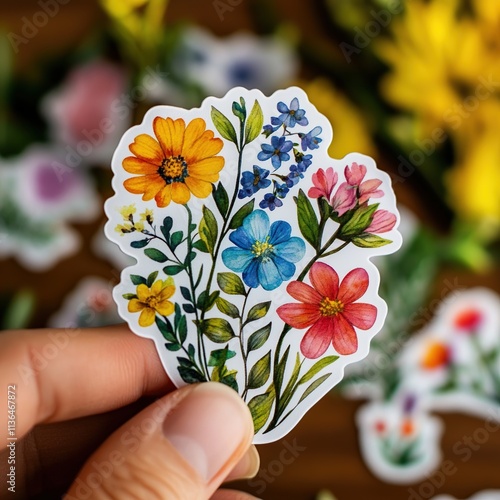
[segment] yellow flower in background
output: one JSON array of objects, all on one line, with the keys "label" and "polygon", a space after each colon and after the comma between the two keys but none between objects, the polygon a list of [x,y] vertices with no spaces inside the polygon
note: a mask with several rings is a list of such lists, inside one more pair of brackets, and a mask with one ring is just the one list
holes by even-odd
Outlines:
[{"label": "yellow flower in background", "polygon": [[123,159],[123,168],[129,173],[139,175],[128,179],[123,183],[126,190],[134,194],[141,194],[144,201],[154,199],[159,207],[166,207],[172,201],[181,205],[188,202],[192,194],[199,198],[205,198],[212,193],[212,183],[218,182],[220,170],[224,167],[224,158],[217,155],[223,147],[222,139],[214,138],[214,132],[206,129],[206,122],[199,117],[186,124],[183,119],[177,119],[156,117],[153,122],[154,138],[147,134],[139,134],[129,148],[134,155]]},{"label": "yellow flower in background", "polygon": [[119,233],[122,237],[125,234],[133,232],[135,230],[134,225],[129,223],[124,223],[126,224],[119,224],[115,227],[115,231]]},{"label": "yellow flower in background", "polygon": [[479,20],[461,13],[462,3],[458,0],[407,0],[405,13],[392,24],[393,39],[374,40],[374,50],[390,67],[390,72],[381,81],[381,92],[387,101],[406,110],[414,112],[419,119],[420,130],[418,135],[427,135],[436,127],[447,127],[450,123],[449,116],[458,106],[462,106],[467,96],[474,96],[477,89],[484,80],[493,79],[495,82],[500,75],[500,61],[483,31]]},{"label": "yellow flower in background", "polygon": [[146,209],[145,212],[141,213],[140,216],[140,220],[144,222],[149,222],[147,223],[152,224],[154,217],[153,211],[149,209]]},{"label": "yellow flower in background", "polygon": [[450,195],[450,202],[460,217],[468,221],[481,220],[492,222],[496,225],[500,224],[500,147],[499,134],[500,100],[496,98],[490,98],[465,120],[462,126],[455,132],[454,139],[456,154],[456,165],[449,173],[446,179]]},{"label": "yellow flower in background", "polygon": [[164,281],[158,279],[150,288],[145,284],[141,284],[137,286],[136,297],[131,299],[128,304],[128,311],[132,313],[140,312],[139,323],[140,327],[147,327],[153,324],[157,313],[163,316],[168,316],[174,312],[174,304],[169,300],[173,295],[175,291],[174,283],[172,277]]},{"label": "yellow flower in background", "polygon": [[315,105],[319,112],[325,115],[332,125],[334,134],[332,143],[329,147],[328,152],[333,158],[341,158],[351,152],[358,152],[372,156],[376,156],[376,150],[371,137],[370,129],[367,119],[351,101],[334,87],[328,80],[319,78],[311,82],[299,82],[299,86],[303,88],[307,93],[311,102]]},{"label": "yellow flower in background", "polygon": [[149,0],[101,0],[102,5],[105,11],[110,15],[114,17],[123,17],[131,14],[134,10],[138,9],[148,3]]},{"label": "yellow flower in background", "polygon": [[129,221],[133,219],[133,215],[136,213],[136,209],[135,204],[130,204],[132,205],[122,207],[120,210],[120,213],[125,221]]}]

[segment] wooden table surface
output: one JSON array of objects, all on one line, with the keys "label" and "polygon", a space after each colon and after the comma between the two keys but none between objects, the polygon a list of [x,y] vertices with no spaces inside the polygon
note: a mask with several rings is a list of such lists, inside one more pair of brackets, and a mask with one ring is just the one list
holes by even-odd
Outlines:
[{"label": "wooden table surface", "polygon": [[[482,489],[493,488],[500,489],[500,431],[489,435],[488,440],[472,453],[469,460],[463,461],[464,456],[453,453],[454,445],[485,425],[482,420],[461,415],[446,415],[442,417],[446,428],[442,441],[443,458],[455,464],[456,472],[443,480],[439,473],[428,480],[412,486],[397,486],[384,483],[373,476],[360,457],[357,434],[354,422],[355,412],[362,403],[342,399],[338,395],[325,398],[314,407],[285,439],[259,448],[262,460],[261,471],[256,479],[239,483],[240,487],[264,499],[312,499],[319,490],[325,488],[331,490],[339,500],[428,498],[436,494],[448,493],[463,499]],[[117,276],[110,266],[92,253],[89,242],[99,227],[100,221],[78,227],[85,242],[78,254],[59,263],[56,268],[46,273],[33,274],[20,267],[14,260],[0,261],[0,293],[28,286],[35,290],[39,299],[34,321],[34,325],[42,325],[47,318],[60,307],[62,300],[85,275],[96,275],[116,283]],[[31,42],[21,48],[15,59],[17,68],[25,69],[46,51],[57,51],[62,45],[70,47],[85,35],[102,18],[95,1],[71,0]],[[244,0],[225,16],[223,22],[219,19],[211,1],[197,0],[172,0],[168,15],[168,21],[187,19],[210,28],[218,34],[227,34],[239,29],[252,27],[249,11],[251,0]],[[31,15],[39,8],[36,1],[18,0],[0,4],[0,24],[10,31],[19,33],[23,23],[22,17]],[[425,219],[434,220],[432,208],[425,203],[409,181],[397,187],[397,195]],[[305,1],[292,8],[285,0],[278,2],[288,19],[313,24],[312,14]],[[454,274],[462,286],[478,283],[478,279],[464,272]],[[480,278],[480,282],[498,288],[498,274]]]}]

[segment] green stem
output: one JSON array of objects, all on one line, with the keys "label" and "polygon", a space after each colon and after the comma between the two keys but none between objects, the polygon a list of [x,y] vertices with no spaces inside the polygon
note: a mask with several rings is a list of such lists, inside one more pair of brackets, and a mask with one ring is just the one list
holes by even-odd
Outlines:
[{"label": "green stem", "polygon": [[239,339],[240,347],[242,355],[244,362],[244,390],[241,396],[244,400],[248,392],[248,375],[247,358],[248,354],[245,350],[244,344],[243,331],[244,328],[243,319],[245,312],[247,302],[251,289],[250,287],[245,295],[245,298],[242,307],[241,314],[239,320]]},{"label": "green stem", "polygon": [[500,402],[500,379],[499,377],[485,355],[479,342],[478,336],[475,332],[471,332],[470,335],[472,344],[478,356],[482,366],[489,375],[493,384],[495,392],[495,399]]}]

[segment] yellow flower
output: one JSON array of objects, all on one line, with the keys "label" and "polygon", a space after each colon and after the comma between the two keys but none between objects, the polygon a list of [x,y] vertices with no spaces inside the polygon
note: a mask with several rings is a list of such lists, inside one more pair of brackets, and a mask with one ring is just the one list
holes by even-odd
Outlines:
[{"label": "yellow flower", "polygon": [[220,170],[224,167],[224,158],[217,155],[223,147],[222,139],[214,138],[213,130],[205,130],[206,126],[204,119],[196,118],[186,125],[183,119],[178,119],[155,117],[153,124],[155,138],[147,134],[139,134],[129,148],[134,155],[124,159],[123,166],[127,172],[140,175],[126,180],[123,185],[129,192],[142,195],[144,202],[154,198],[159,207],[166,207],[173,201],[182,205],[189,201],[191,194],[199,198],[205,198],[212,193],[212,183],[218,182]]},{"label": "yellow flower", "polygon": [[130,300],[128,304],[128,311],[132,313],[140,312],[139,323],[140,327],[147,327],[153,324],[157,313],[163,316],[168,316],[174,312],[174,304],[167,299],[172,297],[175,291],[175,287],[171,278],[164,281],[158,279],[150,288],[145,284],[138,285],[136,292],[137,297]]},{"label": "yellow flower", "polygon": [[154,219],[153,217],[154,217],[153,211],[149,209],[146,209],[145,212],[141,213],[140,216],[140,220],[144,222],[152,223]]},{"label": "yellow flower", "polygon": [[131,220],[133,215],[136,213],[136,209],[135,204],[130,204],[132,205],[125,206],[120,209],[120,213],[125,221],[129,221]]},{"label": "yellow flower", "polygon": [[130,233],[134,231],[134,227],[133,225],[129,223],[124,223],[126,224],[119,224],[115,227],[115,231],[119,233],[122,237],[125,234]]},{"label": "yellow flower", "polygon": [[135,10],[147,4],[149,0],[100,0],[103,7],[108,13],[110,16],[119,18],[126,16],[130,14]]},{"label": "yellow flower", "polygon": [[307,93],[311,101],[316,107],[320,113],[324,114],[329,120],[332,125],[334,133],[333,141],[328,150],[331,157],[340,158],[351,152],[358,152],[372,156],[376,154],[374,145],[371,138],[369,125],[366,118],[360,112],[345,96],[335,89],[333,85],[326,79],[317,79],[311,82],[300,82],[299,84]]},{"label": "yellow flower", "polygon": [[500,99],[491,98],[482,104],[463,124],[455,133],[456,154],[457,158],[456,165],[449,173],[446,179],[450,193],[450,201],[457,212],[463,219],[475,221],[480,220],[500,225],[500,142],[498,138],[498,119],[500,115]]},{"label": "yellow flower", "polygon": [[145,223],[138,221],[134,223],[134,229],[138,232],[142,232],[144,229],[144,224]]},{"label": "yellow flower", "polygon": [[487,80],[490,76],[495,80],[500,74],[500,66],[498,57],[481,28],[480,22],[469,15],[460,15],[459,10],[460,4],[459,0],[407,0],[405,14],[392,23],[393,40],[383,39],[374,41],[375,52],[391,66],[391,72],[381,81],[381,92],[387,100],[393,104],[416,114],[420,126],[419,135],[428,135],[435,127],[451,125],[450,116],[458,106],[463,106],[466,96],[474,96],[482,78]]}]

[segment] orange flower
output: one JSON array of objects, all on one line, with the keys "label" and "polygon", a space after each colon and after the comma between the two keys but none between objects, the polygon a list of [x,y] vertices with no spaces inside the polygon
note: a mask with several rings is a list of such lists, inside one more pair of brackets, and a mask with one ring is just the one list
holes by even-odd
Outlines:
[{"label": "orange flower", "polygon": [[432,341],[428,343],[426,350],[423,355],[421,361],[421,365],[424,369],[431,370],[447,365],[450,361],[451,356],[450,349],[447,345],[437,341]]},{"label": "orange flower", "polygon": [[175,287],[171,278],[164,281],[158,279],[150,288],[145,284],[138,284],[136,294],[138,298],[132,298],[129,302],[128,307],[128,311],[133,313],[137,312],[141,312],[139,319],[139,324],[142,328],[150,326],[154,323],[157,311],[161,316],[168,316],[174,312],[174,304],[168,300],[175,293]]},{"label": "orange flower", "polygon": [[413,421],[409,418],[405,418],[402,423],[401,428],[401,435],[404,437],[409,437],[413,435],[415,431],[415,427]]},{"label": "orange flower", "polygon": [[139,134],[129,148],[134,155],[124,159],[123,167],[128,173],[140,175],[126,180],[123,184],[129,193],[142,194],[143,201],[148,201],[154,198],[159,207],[166,207],[172,202],[183,204],[188,202],[192,194],[199,198],[206,198],[212,191],[212,183],[218,182],[220,170],[224,167],[224,157],[216,156],[224,146],[222,140],[214,137],[213,131],[205,130],[206,126],[204,119],[197,118],[186,124],[182,118],[177,119],[156,117],[153,122],[154,138],[147,134]]}]

